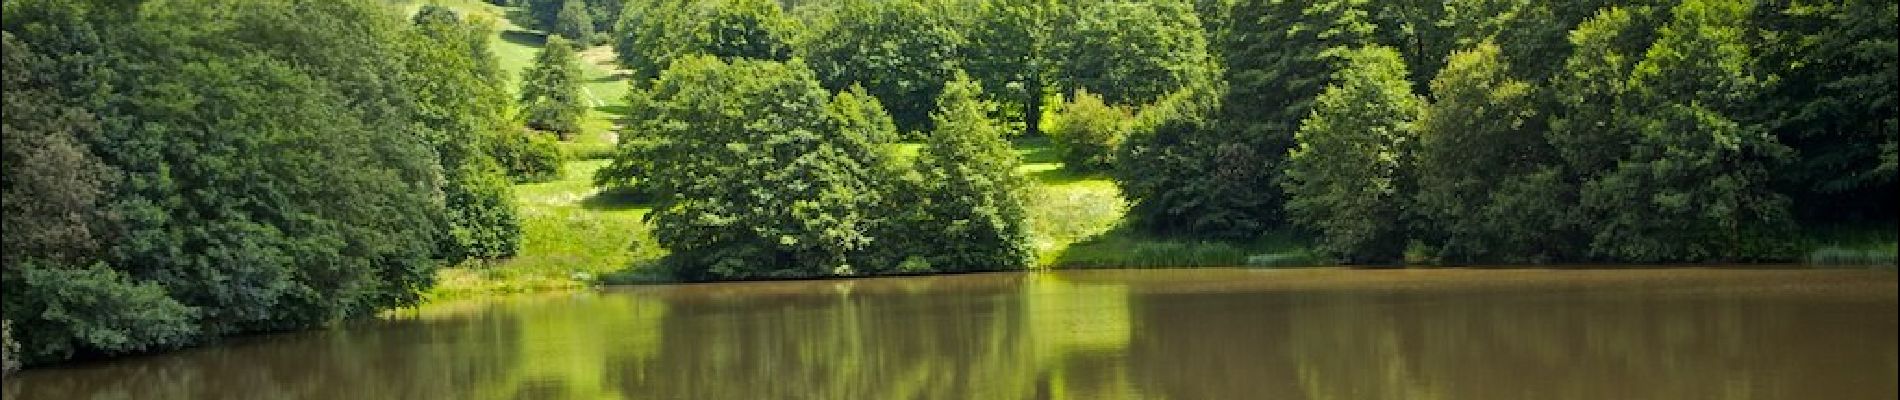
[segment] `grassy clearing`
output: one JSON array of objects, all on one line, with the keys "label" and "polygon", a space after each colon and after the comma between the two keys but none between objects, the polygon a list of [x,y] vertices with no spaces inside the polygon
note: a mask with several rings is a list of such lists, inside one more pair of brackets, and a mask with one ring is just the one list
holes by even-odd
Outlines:
[{"label": "grassy clearing", "polygon": [[592,173],[607,163],[599,159],[566,163],[564,178],[553,182],[519,185],[515,187],[524,233],[521,251],[513,258],[444,269],[438,277],[439,281],[428,297],[437,301],[479,294],[517,293],[579,288],[610,278],[626,279],[646,271],[641,268],[664,255],[651,236],[651,227],[642,219],[651,210],[639,199],[613,193],[604,193],[591,185]]},{"label": "grassy clearing", "polygon": [[[665,254],[651,238],[651,229],[643,219],[649,209],[637,199],[600,191],[592,186],[593,172],[604,166],[617,140],[616,123],[625,113],[629,86],[625,73],[615,68],[611,49],[605,46],[582,49],[583,93],[591,108],[582,122],[582,132],[559,145],[570,160],[563,165],[563,178],[551,182],[517,185],[514,190],[523,226],[522,246],[516,257],[504,260],[474,262],[440,271],[437,285],[425,296],[435,302],[473,296],[575,289],[599,283],[645,279],[645,265]],[[486,17],[496,22],[496,32],[490,42],[501,69],[507,72],[511,90],[545,42],[545,35],[514,24],[505,17],[512,9],[475,0],[430,0],[470,17]],[[400,5],[412,12],[425,3],[417,1]]]}]

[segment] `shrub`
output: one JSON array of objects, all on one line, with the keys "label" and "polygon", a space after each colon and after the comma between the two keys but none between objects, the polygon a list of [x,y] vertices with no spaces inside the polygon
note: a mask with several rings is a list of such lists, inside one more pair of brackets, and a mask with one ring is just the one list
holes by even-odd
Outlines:
[{"label": "shrub", "polygon": [[511,179],[517,183],[545,182],[560,179],[564,160],[564,155],[553,135],[529,130],[503,133],[496,139],[496,144],[491,150],[491,155]]},{"label": "shrub", "polygon": [[1112,106],[1103,102],[1102,97],[1083,90],[1076,93],[1073,99],[1064,104],[1056,125],[1049,134],[1065,167],[1077,171],[1094,171],[1105,170],[1114,164],[1115,151],[1123,142],[1132,126],[1133,114],[1125,107]]},{"label": "shrub", "polygon": [[197,311],[172,299],[161,286],[151,283],[134,283],[115,270],[100,264],[77,268],[27,260],[8,270],[5,305],[6,319],[21,322],[18,359],[30,363],[66,359],[78,352],[113,354],[173,347],[186,343],[198,333],[193,321]]}]

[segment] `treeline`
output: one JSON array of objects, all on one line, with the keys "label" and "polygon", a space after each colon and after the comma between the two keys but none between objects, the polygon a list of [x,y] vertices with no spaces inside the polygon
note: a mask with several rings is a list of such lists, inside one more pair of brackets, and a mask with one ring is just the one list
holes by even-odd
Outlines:
[{"label": "treeline", "polygon": [[[1038,135],[1050,101],[1066,90],[1088,88],[1105,107],[1153,102],[1195,82],[1208,82],[1214,71],[1201,23],[1188,3],[1082,3],[1061,5],[1030,2],[880,1],[813,2],[792,6],[767,0],[629,0],[612,35],[620,61],[633,75],[632,107],[616,158],[596,176],[599,185],[647,193],[655,199],[656,238],[672,252],[665,265],[684,279],[826,276],[1022,269],[1033,256],[1024,222],[1025,178],[1017,172],[1018,158],[1006,138],[1021,134]],[[899,141],[922,142],[916,155],[905,153]],[[1078,30],[1052,30],[1057,20],[1075,22]]]},{"label": "treeline", "polygon": [[0,251],[3,316],[19,351],[8,353],[29,363],[175,347],[230,334],[303,328],[414,303],[439,266],[467,259],[514,255],[521,234],[507,172],[495,159],[523,141],[502,76],[488,50],[490,22],[464,20],[445,9],[430,7],[408,20],[386,4],[365,0],[131,1],[8,0],[4,7],[4,170],[4,244]]},{"label": "treeline", "polygon": [[[975,242],[935,233],[881,231],[878,226],[964,225],[981,221],[913,195],[977,198],[993,195],[924,173],[923,166],[880,170],[893,156],[877,154],[892,138],[936,143],[972,123],[994,123],[976,130],[1004,135],[1050,135],[1073,169],[1109,170],[1130,199],[1135,227],[1160,234],[1245,240],[1272,231],[1306,231],[1322,251],[1350,263],[1394,263],[1410,255],[1443,262],[1685,262],[1786,260],[1795,256],[1798,226],[1893,221],[1895,162],[1895,4],[1876,0],[1728,1],[1695,0],[1619,1],[1107,1],[925,0],[782,2],[763,0],[629,0],[610,34],[623,64],[637,77],[630,138],[598,181],[659,194],[660,237],[687,276],[705,278],[949,270],[902,261]],[[704,75],[734,68],[793,76],[781,90],[809,91],[797,112],[728,98],[752,79]],[[881,105],[897,133],[862,134],[840,126],[796,126],[846,116],[823,116],[823,92]],[[948,90],[967,75],[987,119],[946,120]],[[936,169],[995,171],[989,159],[936,159]],[[1019,212],[979,202],[968,205],[1006,219]]]},{"label": "treeline", "polygon": [[1399,262],[1410,248],[1443,262],[1682,262],[1784,260],[1794,257],[1798,225],[1893,221],[1896,130],[1896,3],[1879,1],[1395,2],[1325,1],[1296,4],[1262,0],[1235,2],[1221,27],[1213,31],[1226,87],[1183,111],[1153,118],[1134,132],[1122,150],[1117,176],[1134,205],[1134,219],[1152,230],[1236,238],[1291,225],[1313,233],[1321,250],[1353,263]]}]

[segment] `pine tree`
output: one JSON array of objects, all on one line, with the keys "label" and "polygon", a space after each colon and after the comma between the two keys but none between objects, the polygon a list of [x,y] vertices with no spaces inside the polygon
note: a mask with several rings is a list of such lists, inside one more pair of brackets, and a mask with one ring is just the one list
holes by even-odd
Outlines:
[{"label": "pine tree", "polygon": [[524,75],[519,99],[527,125],[531,128],[555,132],[564,139],[579,131],[579,121],[586,110],[580,91],[581,74],[571,42],[559,36],[550,36],[531,67]]},{"label": "pine tree", "polygon": [[928,138],[916,165],[927,188],[925,204],[927,219],[922,224],[932,245],[926,248],[928,262],[936,271],[966,271],[1020,269],[1028,266],[1032,254],[1025,225],[1024,192],[1026,181],[1017,171],[1019,159],[979,98],[982,89],[959,71],[955,80],[947,83],[932,118],[936,128]]}]

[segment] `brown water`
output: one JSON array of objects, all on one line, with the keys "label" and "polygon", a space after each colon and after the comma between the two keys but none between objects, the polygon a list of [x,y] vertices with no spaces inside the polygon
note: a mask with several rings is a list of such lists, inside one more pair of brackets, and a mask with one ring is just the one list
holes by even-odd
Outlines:
[{"label": "brown water", "polygon": [[674,285],[432,306],[380,320],[322,331],[244,338],[186,351],[25,371],[4,384],[8,399],[276,399],[706,398],[711,399],[1024,399],[1028,398],[1311,399],[1892,399],[1896,397],[1896,276],[1891,272],[1723,270],[1272,270],[1196,269],[1022,273],[852,280]]}]

